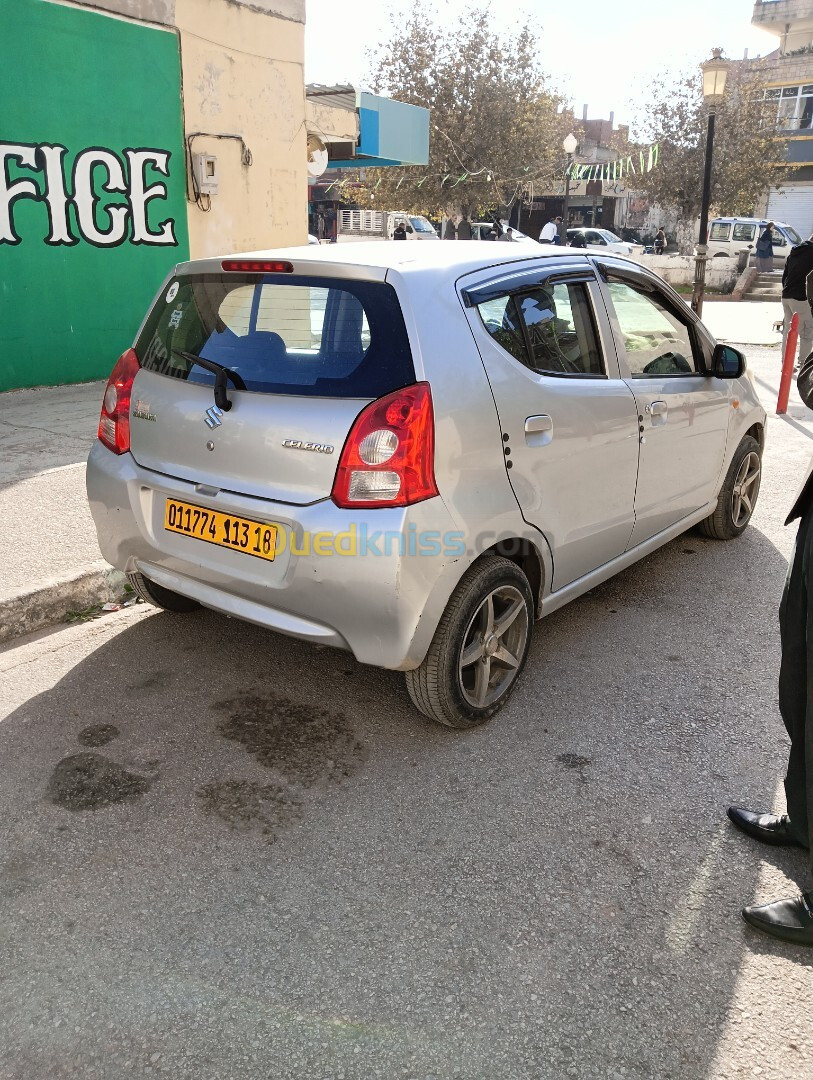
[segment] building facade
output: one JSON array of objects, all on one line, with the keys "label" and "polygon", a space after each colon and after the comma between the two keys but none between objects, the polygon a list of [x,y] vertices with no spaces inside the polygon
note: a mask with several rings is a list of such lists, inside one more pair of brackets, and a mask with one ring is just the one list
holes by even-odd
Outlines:
[{"label": "building facade", "polygon": [[0,390],[104,377],[131,341],[148,304],[165,275],[179,260],[224,252],[306,241],[307,139],[303,81],[305,0],[93,0],[92,4],[39,0],[18,0],[3,7],[0,58],[7,79],[0,128],[0,288],[4,300],[0,332]]},{"label": "building facade", "polygon": [[778,49],[756,62],[766,101],[776,108],[777,161],[791,166],[792,170],[782,184],[769,190],[755,212],[765,217],[789,223],[805,238],[813,234],[813,0],[757,0],[753,7],[752,24],[776,36]]}]

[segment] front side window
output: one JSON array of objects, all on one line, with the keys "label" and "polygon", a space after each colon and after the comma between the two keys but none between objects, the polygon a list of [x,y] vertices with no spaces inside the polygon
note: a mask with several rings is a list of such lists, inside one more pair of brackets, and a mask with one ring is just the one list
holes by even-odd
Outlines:
[{"label": "front side window", "polygon": [[495,340],[514,357],[536,373],[545,375],[604,376],[604,368],[586,285],[582,282],[561,283],[540,285],[497,299],[490,299],[477,305],[484,326]]},{"label": "front side window", "polygon": [[803,242],[797,231],[791,226],[786,225],[782,227],[783,231],[793,246],[797,246]]},{"label": "front side window", "polygon": [[211,385],[216,375],[195,361],[195,356],[225,367],[238,376],[249,390],[268,393],[349,397],[379,397],[414,381],[414,367],[399,302],[391,286],[381,283],[267,275],[261,277],[230,273],[180,276],[157,298],[135,347],[142,367],[174,378]]},{"label": "front side window", "polygon": [[633,379],[667,375],[687,375],[697,372],[689,326],[675,314],[661,295],[623,280],[610,280],[608,287],[626,350],[627,362]]},{"label": "front side window", "polygon": [[752,242],[754,238],[756,228],[754,224],[735,224],[733,231],[733,240],[737,242]]},{"label": "front side window", "polygon": [[719,241],[728,241],[730,236],[731,228],[730,223],[712,223],[709,239]]},{"label": "front side window", "polygon": [[588,230],[586,236],[588,243],[602,245],[606,245],[606,241],[597,230]]}]

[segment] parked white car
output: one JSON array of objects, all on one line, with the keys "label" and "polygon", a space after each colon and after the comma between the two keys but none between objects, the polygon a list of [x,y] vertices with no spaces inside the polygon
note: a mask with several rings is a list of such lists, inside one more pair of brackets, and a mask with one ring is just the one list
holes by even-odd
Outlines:
[{"label": "parked white car", "polygon": [[[489,234],[495,229],[493,222],[471,222],[472,240],[489,240]],[[536,240],[519,230],[514,228],[512,231],[513,241],[527,245],[531,245],[535,248],[539,246]],[[501,224],[504,230],[508,228],[508,223],[503,221]]]},{"label": "parked white car", "polygon": [[[694,526],[723,541],[746,529],[759,493],[765,417],[739,351],[717,343],[680,297],[649,271],[609,252],[599,259],[569,248],[439,242],[420,251],[389,242],[292,248],[182,263],[163,282],[132,344],[116,363],[104,393],[99,428],[87,468],[88,495],[102,553],[150,604],[181,614],[205,607],[302,639],[349,650],[360,662],[404,671],[410,698],[421,712],[442,724],[465,729],[487,721],[509,699],[527,659],[534,623]],[[692,604],[689,576],[684,603]]]},{"label": "parked white car", "polygon": [[642,245],[626,241],[609,230],[599,228],[583,227],[568,228],[566,233],[569,245],[577,237],[583,238],[584,244],[577,245],[584,250],[608,252],[609,251],[628,256],[636,251],[640,252],[644,249]]}]

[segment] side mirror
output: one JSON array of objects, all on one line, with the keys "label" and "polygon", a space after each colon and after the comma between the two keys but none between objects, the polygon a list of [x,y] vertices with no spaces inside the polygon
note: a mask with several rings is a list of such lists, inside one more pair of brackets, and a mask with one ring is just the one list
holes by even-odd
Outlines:
[{"label": "side mirror", "polygon": [[411,225],[407,225],[406,228],[406,232],[411,233],[414,231],[412,226]]},{"label": "side mirror", "polygon": [[746,363],[744,355],[735,348],[717,343],[713,354],[712,373],[714,377],[722,379],[736,379],[741,377],[745,371]]}]

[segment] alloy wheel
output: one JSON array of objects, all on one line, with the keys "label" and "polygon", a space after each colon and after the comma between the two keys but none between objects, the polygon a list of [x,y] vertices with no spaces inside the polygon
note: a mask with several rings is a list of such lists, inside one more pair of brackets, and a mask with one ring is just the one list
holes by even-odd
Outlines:
[{"label": "alloy wheel", "polygon": [[743,527],[751,515],[753,510],[761,472],[761,464],[759,455],[753,451],[745,455],[739,467],[733,486],[731,512],[732,520],[736,528]]},{"label": "alloy wheel", "polygon": [[470,621],[465,634],[458,667],[460,689],[467,703],[476,708],[487,708],[502,697],[516,677],[525,653],[529,629],[528,613],[525,599],[518,589],[509,584],[493,589],[481,602]]}]

